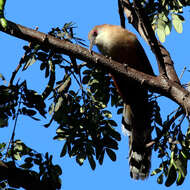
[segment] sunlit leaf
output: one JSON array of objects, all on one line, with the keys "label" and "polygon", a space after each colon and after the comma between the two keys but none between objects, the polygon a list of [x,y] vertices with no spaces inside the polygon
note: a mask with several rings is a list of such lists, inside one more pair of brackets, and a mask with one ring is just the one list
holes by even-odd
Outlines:
[{"label": "sunlit leaf", "polygon": [[110,118],[108,119],[112,118],[112,113],[110,111],[106,110],[103,111],[105,117]]},{"label": "sunlit leaf", "polygon": [[55,110],[53,111],[57,112],[62,105],[63,99],[64,98],[60,97],[59,98],[56,104],[55,105]]},{"label": "sunlit leaf", "polygon": [[15,154],[13,155],[15,160],[21,160],[20,153],[19,152],[15,152],[17,153],[13,153]]},{"label": "sunlit leaf", "polygon": [[59,94],[60,93],[64,91],[68,91],[69,88],[71,84],[71,78],[70,77],[66,77],[68,78],[62,83],[62,86],[61,84],[59,88],[58,89]]},{"label": "sunlit leaf", "polygon": [[163,174],[161,174],[157,179],[157,183],[160,184],[164,183],[163,182]]},{"label": "sunlit leaf", "polygon": [[163,172],[163,168],[156,168],[158,169],[153,170],[151,174],[151,176],[153,176],[161,172],[162,170]]},{"label": "sunlit leaf", "polygon": [[177,177],[176,169],[175,169],[174,165],[171,165],[168,172],[167,178],[165,184],[167,187],[171,186],[175,181]]},{"label": "sunlit leaf", "polygon": [[176,14],[172,14],[172,22],[175,29],[178,33],[182,33],[183,29],[183,24],[182,26],[183,21],[180,16]]},{"label": "sunlit leaf", "polygon": [[169,35],[172,29],[172,22],[170,20],[167,24],[166,22],[165,29],[165,34],[168,35]]},{"label": "sunlit leaf", "polygon": [[76,156],[76,160],[77,162],[80,166],[83,165],[85,159],[85,155],[84,154],[80,154]]},{"label": "sunlit leaf", "polygon": [[163,29],[157,28],[157,30],[156,31],[159,38],[159,39],[162,43],[165,42],[165,36],[166,38],[165,31]]},{"label": "sunlit leaf", "polygon": [[29,66],[33,65],[36,61],[37,60],[34,54],[31,54],[30,57],[26,63],[23,68],[23,70],[26,70]]}]

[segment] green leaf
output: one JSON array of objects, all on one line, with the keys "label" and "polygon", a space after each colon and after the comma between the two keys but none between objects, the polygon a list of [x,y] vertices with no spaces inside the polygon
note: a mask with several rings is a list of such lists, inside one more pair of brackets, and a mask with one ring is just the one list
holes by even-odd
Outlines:
[{"label": "green leaf", "polygon": [[168,22],[168,18],[164,12],[161,12],[158,16],[159,19],[157,20],[162,20],[164,22]]},{"label": "green leaf", "polygon": [[100,165],[104,164],[103,163],[105,152],[105,150],[103,150],[100,155],[100,156],[98,160]]},{"label": "green leaf", "polygon": [[80,154],[76,156],[76,160],[77,162],[80,166],[83,165],[84,161],[86,156],[84,154]]},{"label": "green leaf", "polygon": [[177,177],[176,169],[175,169],[174,165],[170,165],[169,171],[168,172],[167,179],[165,183],[165,186],[169,187],[170,186],[174,183]]},{"label": "green leaf", "polygon": [[5,144],[4,142],[0,144],[0,150],[4,149],[6,146],[6,142]]},{"label": "green leaf", "polygon": [[187,159],[178,159],[174,161],[175,165],[175,166],[180,172],[183,176],[184,178],[186,176],[187,172]]},{"label": "green leaf", "polygon": [[161,166],[160,168],[158,168],[153,171],[152,170],[151,176],[153,176],[161,172],[163,169]]},{"label": "green leaf", "polygon": [[112,113],[111,112],[107,110],[103,110],[103,112],[104,116],[110,119],[111,117],[112,119]]},{"label": "green leaf", "polygon": [[171,33],[172,27],[172,22],[170,20],[166,23],[165,30],[165,34],[168,35]]},{"label": "green leaf", "polygon": [[107,131],[109,136],[110,136],[118,141],[122,140],[121,139],[121,135],[114,129],[115,128],[110,127],[106,128],[106,130]]},{"label": "green leaf", "polygon": [[0,18],[0,22],[1,26],[5,29],[7,28],[7,22],[5,18]]},{"label": "green leaf", "polygon": [[181,17],[180,16],[176,14],[172,14],[172,22],[174,27],[176,31],[176,32],[181,33],[182,33],[183,29],[183,24],[182,26],[183,21]]},{"label": "green leaf", "polygon": [[178,175],[178,177],[176,183],[177,185],[181,185],[184,181],[185,178],[183,176],[179,170]]},{"label": "green leaf", "polygon": [[118,145],[117,141],[116,141],[113,139],[109,137],[104,137],[102,141],[103,145],[107,147],[108,148],[109,148],[113,149],[118,150]]},{"label": "green leaf", "polygon": [[49,108],[49,113],[50,115],[54,112],[55,106],[55,105],[56,104],[52,103]]},{"label": "green leaf", "polygon": [[60,97],[59,98],[55,106],[55,110],[53,111],[57,112],[62,105],[63,99],[64,98]]},{"label": "green leaf", "polygon": [[19,152],[23,151],[23,147],[24,148],[22,144],[16,144],[14,148],[16,150],[21,151]]},{"label": "green leaf", "polygon": [[72,148],[72,149],[69,156],[72,157],[76,155],[79,151],[80,145],[79,144],[75,144]]},{"label": "green leaf", "polygon": [[165,42],[165,36],[166,38],[165,30],[166,24],[162,19],[158,19],[157,26],[157,30],[156,31],[160,41],[163,42]]},{"label": "green leaf", "polygon": [[67,143],[66,141],[63,147],[61,152],[60,157],[64,157],[66,155],[67,149]]},{"label": "green leaf", "polygon": [[160,184],[164,183],[163,182],[163,172],[157,179],[157,183]]},{"label": "green leaf", "polygon": [[58,89],[58,93],[60,93],[64,91],[66,92],[66,90],[67,92],[71,84],[71,77],[70,76],[68,77],[67,78],[63,83],[63,85],[62,83]]},{"label": "green leaf", "polygon": [[165,36],[166,38],[165,31],[163,29],[157,28],[157,30],[156,31],[159,38],[159,39],[162,43],[165,42]]},{"label": "green leaf", "polygon": [[26,70],[29,66],[33,65],[36,61],[36,58],[34,54],[29,55],[31,56],[28,60],[26,64],[24,65],[23,70]]},{"label": "green leaf", "polygon": [[65,131],[61,128],[58,128],[56,131],[57,134],[61,134]]},{"label": "green leaf", "polygon": [[95,171],[96,165],[96,164],[92,155],[88,155],[88,160],[93,171],[94,169]]},{"label": "green leaf", "polygon": [[5,78],[0,72],[0,78],[5,82],[6,82]]},{"label": "green leaf", "polygon": [[21,160],[21,158],[19,152],[17,152],[13,155],[15,160]]},{"label": "green leaf", "polygon": [[108,148],[106,148],[106,152],[112,161],[116,161],[116,156],[115,152]]},{"label": "green leaf", "polygon": [[61,141],[66,140],[66,137],[62,135],[58,135],[56,136],[52,139],[57,140]]},{"label": "green leaf", "polygon": [[158,19],[157,25],[157,29],[158,28],[162,30],[164,30],[166,24],[162,19]]}]

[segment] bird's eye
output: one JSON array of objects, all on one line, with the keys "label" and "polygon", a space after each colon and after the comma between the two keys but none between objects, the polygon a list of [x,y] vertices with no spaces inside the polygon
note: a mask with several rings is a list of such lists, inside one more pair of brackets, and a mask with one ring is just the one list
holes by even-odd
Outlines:
[{"label": "bird's eye", "polygon": [[94,37],[98,36],[97,35],[97,31],[94,31],[93,34]]}]

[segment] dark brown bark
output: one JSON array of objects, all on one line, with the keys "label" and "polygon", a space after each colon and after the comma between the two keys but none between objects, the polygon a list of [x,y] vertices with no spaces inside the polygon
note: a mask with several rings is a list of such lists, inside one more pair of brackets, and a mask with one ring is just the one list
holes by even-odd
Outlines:
[{"label": "dark brown bark", "polygon": [[179,79],[175,71],[174,65],[169,53],[166,49],[156,38],[155,34],[153,30],[150,22],[147,15],[144,12],[138,0],[133,1],[133,5],[129,0],[120,0],[120,6],[121,8],[123,4],[123,11],[125,12],[126,16],[128,19],[129,23],[133,25],[133,26],[142,37],[149,45],[157,60],[158,67],[159,69],[160,75],[166,76],[169,79],[175,82],[180,83]]}]

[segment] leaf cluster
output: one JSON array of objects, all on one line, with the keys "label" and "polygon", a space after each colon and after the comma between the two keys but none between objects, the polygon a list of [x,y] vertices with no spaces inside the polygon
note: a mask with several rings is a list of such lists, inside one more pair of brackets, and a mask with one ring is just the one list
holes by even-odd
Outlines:
[{"label": "leaf cluster", "polygon": [[153,28],[156,32],[161,42],[164,42],[167,35],[169,35],[172,29],[172,24],[174,28],[178,33],[182,33],[183,29],[183,23],[185,19],[184,18],[182,14],[183,14],[183,11],[184,7],[189,6],[190,6],[190,1],[188,0],[172,0],[174,1],[166,0],[150,0],[146,1],[142,1],[146,14],[148,15]]},{"label": "leaf cluster", "polygon": [[[110,93],[109,84],[110,86],[110,78],[105,72],[94,69],[87,67],[89,68],[84,68],[82,82],[84,87],[86,85],[86,90],[81,86],[81,90],[75,91],[67,89],[67,91],[61,91],[57,90],[54,95],[54,103],[50,107],[50,113],[54,112],[52,117],[59,125],[59,126],[56,132],[57,134],[54,139],[61,140],[65,140],[65,142],[61,153],[61,157],[65,156],[67,152],[70,157],[76,157],[76,161],[79,165],[83,164],[84,160],[88,159],[89,162],[92,169],[95,169],[96,165],[94,158],[98,160],[101,165],[103,162],[105,152],[107,153],[111,160],[116,161],[116,155],[113,150],[118,150],[118,145],[117,141],[121,138],[118,132],[114,129],[117,125],[112,119],[112,114],[106,108],[112,93]],[[72,78],[65,77],[63,85],[66,86],[71,79]]]},{"label": "leaf cluster", "polygon": [[[46,153],[44,157],[43,155],[28,147],[20,140],[17,140],[12,143],[13,148],[6,152],[6,143],[4,143],[0,144],[0,149],[1,159],[7,160],[6,165],[6,167],[10,167],[10,171],[15,168],[15,160],[20,161],[18,162],[16,163],[20,165],[16,167],[22,169],[19,171],[24,171],[26,176],[29,175],[39,183],[48,185],[50,190],[51,189],[60,189],[61,185],[61,181],[59,177],[62,173],[62,171],[59,165],[55,165],[51,162],[53,157],[47,153]],[[5,179],[3,172],[0,176],[0,188],[3,189],[3,188],[8,190],[13,189],[9,187],[17,188],[21,187],[20,181],[17,181],[11,178]],[[25,177],[23,174],[23,178]],[[11,159],[14,158],[13,160]]]},{"label": "leaf cluster", "polygon": [[0,97],[1,95],[0,104],[0,127],[4,127],[8,126],[8,120],[10,116],[13,120],[17,117],[18,114],[23,115],[29,116],[33,119],[38,120],[38,119],[34,117],[37,113],[37,110],[44,118],[46,113],[45,108],[46,106],[43,99],[36,91],[28,89],[27,86],[26,81],[22,82],[24,83],[13,85],[15,86],[7,86],[9,87],[2,85],[0,87]]},{"label": "leaf cluster", "polygon": [[[184,181],[187,174],[187,168],[188,160],[190,160],[190,151],[189,146],[190,148],[190,142],[189,138],[190,138],[189,128],[188,126],[186,134],[181,130],[182,124],[185,118],[185,114],[180,114],[181,118],[176,121],[172,119],[175,117],[168,116],[167,120],[163,123],[161,119],[157,120],[157,125],[155,122],[154,127],[156,134],[156,135],[159,140],[154,146],[154,150],[158,152],[158,156],[161,160],[161,162],[158,168],[153,171],[151,175],[154,175],[159,174],[157,181],[161,185],[164,181],[164,177],[166,178],[165,183],[166,186],[171,186],[175,181],[177,185],[181,185]],[[182,110],[180,109],[173,113],[177,113]]]}]

